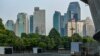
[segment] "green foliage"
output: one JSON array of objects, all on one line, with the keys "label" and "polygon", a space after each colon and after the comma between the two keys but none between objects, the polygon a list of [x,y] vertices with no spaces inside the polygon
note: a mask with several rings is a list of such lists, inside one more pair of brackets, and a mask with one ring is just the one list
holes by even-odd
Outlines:
[{"label": "green foliage", "polygon": [[83,43],[87,43],[96,42],[92,37],[86,36],[87,37],[83,37]]},{"label": "green foliage", "polygon": [[2,19],[0,17],[0,31],[3,30],[5,30],[4,26],[2,22]]},{"label": "green foliage", "polygon": [[63,45],[65,49],[70,49],[71,38],[66,36],[62,37],[62,45]]},{"label": "green foliage", "polygon": [[48,36],[47,41],[47,49],[53,49],[56,45],[53,38],[49,38]]},{"label": "green foliage", "polygon": [[72,41],[75,42],[80,42],[80,41],[84,43],[96,42],[95,41],[92,37],[86,36],[88,37],[83,37],[83,38],[78,34],[76,33],[71,36],[72,37],[63,36],[65,37],[60,37],[60,35],[58,31],[56,29],[52,28],[48,36],[31,33],[29,34],[23,33],[22,32],[21,37],[17,37],[13,31],[6,30],[4,27],[3,22],[2,24],[2,20],[0,17],[0,46],[12,46],[17,49],[21,49],[22,48],[23,49],[24,47],[24,49],[28,47],[28,48],[32,47],[30,48],[35,47],[40,47],[44,49],[58,49],[59,46],[62,46],[67,49],[70,49],[70,44]]},{"label": "green foliage", "polygon": [[78,34],[76,33],[71,36],[72,40],[72,42],[81,42],[82,41],[82,37]]},{"label": "green foliage", "polygon": [[27,38],[28,37],[26,33],[21,33],[21,38]]},{"label": "green foliage", "polygon": [[49,33],[49,37],[52,38],[59,38],[60,36],[59,32],[54,28],[53,27]]},{"label": "green foliage", "polygon": [[38,46],[42,48],[46,48],[46,46],[47,46],[45,42],[39,42]]},{"label": "green foliage", "polygon": [[49,34],[49,37],[54,39],[54,43],[56,44],[55,47],[56,50],[60,44],[61,46],[61,38],[59,32],[54,28],[52,28]]}]

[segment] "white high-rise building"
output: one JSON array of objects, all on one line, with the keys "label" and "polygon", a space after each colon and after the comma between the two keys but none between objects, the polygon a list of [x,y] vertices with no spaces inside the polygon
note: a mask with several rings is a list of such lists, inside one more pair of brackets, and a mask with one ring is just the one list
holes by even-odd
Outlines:
[{"label": "white high-rise building", "polygon": [[73,21],[69,21],[68,24],[68,29],[67,27],[68,34],[66,34],[70,37],[75,33],[77,33],[81,36],[83,36],[83,33],[84,21],[79,21],[75,22],[75,20],[71,20]]},{"label": "white high-rise building", "polygon": [[24,33],[28,34],[29,32],[29,26],[28,21],[28,17],[26,13],[18,13],[17,18],[17,20],[15,26],[16,27],[15,30],[16,35],[20,37],[22,33]]},{"label": "white high-rise building", "polygon": [[77,24],[77,33],[81,36],[83,37],[84,36],[83,32],[84,30],[83,29],[84,25],[84,21],[82,20],[80,21],[78,21]]},{"label": "white high-rise building", "polygon": [[33,32],[36,33],[40,34],[41,35],[46,35],[46,31],[45,20],[45,10],[40,10],[39,7],[35,7],[34,10],[34,18],[33,22],[34,20],[33,25],[34,25]]},{"label": "white high-rise building", "polygon": [[94,24],[92,20],[93,19],[91,19],[88,17],[87,17],[84,23],[84,36],[89,36],[93,37],[93,36],[95,33],[95,29]]},{"label": "white high-rise building", "polygon": [[75,32],[76,34],[76,23],[74,19],[70,21],[66,24],[68,24],[67,27],[68,27],[67,30],[68,31],[67,34],[70,38]]}]

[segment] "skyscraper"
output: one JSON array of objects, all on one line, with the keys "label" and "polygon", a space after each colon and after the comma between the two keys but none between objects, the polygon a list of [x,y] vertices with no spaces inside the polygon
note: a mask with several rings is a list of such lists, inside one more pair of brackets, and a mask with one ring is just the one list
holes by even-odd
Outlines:
[{"label": "skyscraper", "polygon": [[67,13],[65,13],[64,16],[64,36],[67,36],[68,31],[67,30],[68,26],[67,28],[68,24],[68,20],[67,16],[68,18]]},{"label": "skyscraper", "polygon": [[83,32],[84,30],[83,29],[84,25],[84,21],[83,20],[75,22],[74,18],[73,20],[68,22],[68,35],[69,37],[76,33],[80,34],[79,35],[83,37],[84,36]]},{"label": "skyscraper", "polygon": [[67,13],[67,17],[70,22],[72,20],[70,19],[75,19],[75,21],[79,21],[81,19],[81,15],[79,14],[81,14],[80,10],[80,6],[78,2],[71,2],[69,5]]},{"label": "skyscraper", "polygon": [[46,31],[45,20],[45,10],[40,10],[39,7],[35,7],[34,10],[34,18],[33,22],[34,20],[33,25],[34,25],[33,29],[34,27],[33,32],[36,33],[37,33],[41,35],[46,35]]},{"label": "skyscraper", "polygon": [[32,15],[30,15],[30,29],[29,29],[31,34],[32,32],[33,34],[33,29],[34,25],[33,24],[34,16]]},{"label": "skyscraper", "polygon": [[68,31],[67,35],[70,37],[71,36],[75,33],[76,33],[76,24],[75,19],[72,19],[72,20],[68,22],[68,26],[67,31]]},{"label": "skyscraper", "polygon": [[83,31],[84,33],[83,27],[84,29],[84,20],[80,20],[82,21],[78,21],[77,24],[76,29],[76,33],[77,33],[81,36],[83,37],[84,36]]},{"label": "skyscraper", "polygon": [[5,25],[5,28],[9,30],[14,31],[14,24],[13,20],[8,20]]},{"label": "skyscraper", "polygon": [[61,32],[61,28],[60,27],[62,26],[60,26],[61,14],[59,11],[55,11],[54,15],[53,16],[53,28],[54,28],[60,33]]},{"label": "skyscraper", "polygon": [[61,15],[60,22],[60,32],[61,34],[59,35],[64,36],[64,32],[65,34],[64,30],[65,31],[64,25],[65,27],[64,21],[64,17],[65,16]]},{"label": "skyscraper", "polygon": [[95,29],[93,21],[88,17],[87,17],[84,23],[84,36],[89,36],[93,37],[94,33],[95,33]]},{"label": "skyscraper", "polygon": [[20,37],[21,35],[21,33],[26,33],[26,35],[29,31],[28,32],[29,28],[27,27],[29,27],[27,14],[25,13],[18,13],[17,17],[16,26],[16,32],[15,30],[16,35]]}]

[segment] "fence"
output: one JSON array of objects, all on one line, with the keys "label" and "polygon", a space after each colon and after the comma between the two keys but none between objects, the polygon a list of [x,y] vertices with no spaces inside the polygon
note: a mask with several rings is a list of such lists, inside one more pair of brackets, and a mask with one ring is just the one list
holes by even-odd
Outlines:
[{"label": "fence", "polygon": [[52,53],[45,53],[41,54],[43,53],[39,54],[32,54],[26,53],[28,54],[24,53],[26,54],[22,53],[24,54],[3,54],[1,55],[0,53],[0,56],[72,56],[69,54],[62,54],[54,53],[56,54]]}]

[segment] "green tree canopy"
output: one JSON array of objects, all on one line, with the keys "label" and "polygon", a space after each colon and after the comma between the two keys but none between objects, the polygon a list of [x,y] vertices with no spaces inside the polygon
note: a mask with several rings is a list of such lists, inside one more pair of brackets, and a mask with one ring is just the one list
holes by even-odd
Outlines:
[{"label": "green tree canopy", "polygon": [[82,37],[78,34],[76,33],[71,36],[73,42],[78,42],[82,41]]},{"label": "green tree canopy", "polygon": [[49,37],[52,38],[59,38],[60,36],[59,32],[54,28],[53,27],[49,33]]},{"label": "green tree canopy", "polygon": [[61,46],[61,38],[59,32],[54,28],[53,27],[49,33],[48,37],[53,38],[55,43],[56,44],[55,49],[59,47],[60,44]]},{"label": "green tree canopy", "polygon": [[2,19],[0,17],[0,30],[4,30],[5,28],[2,22]]}]

